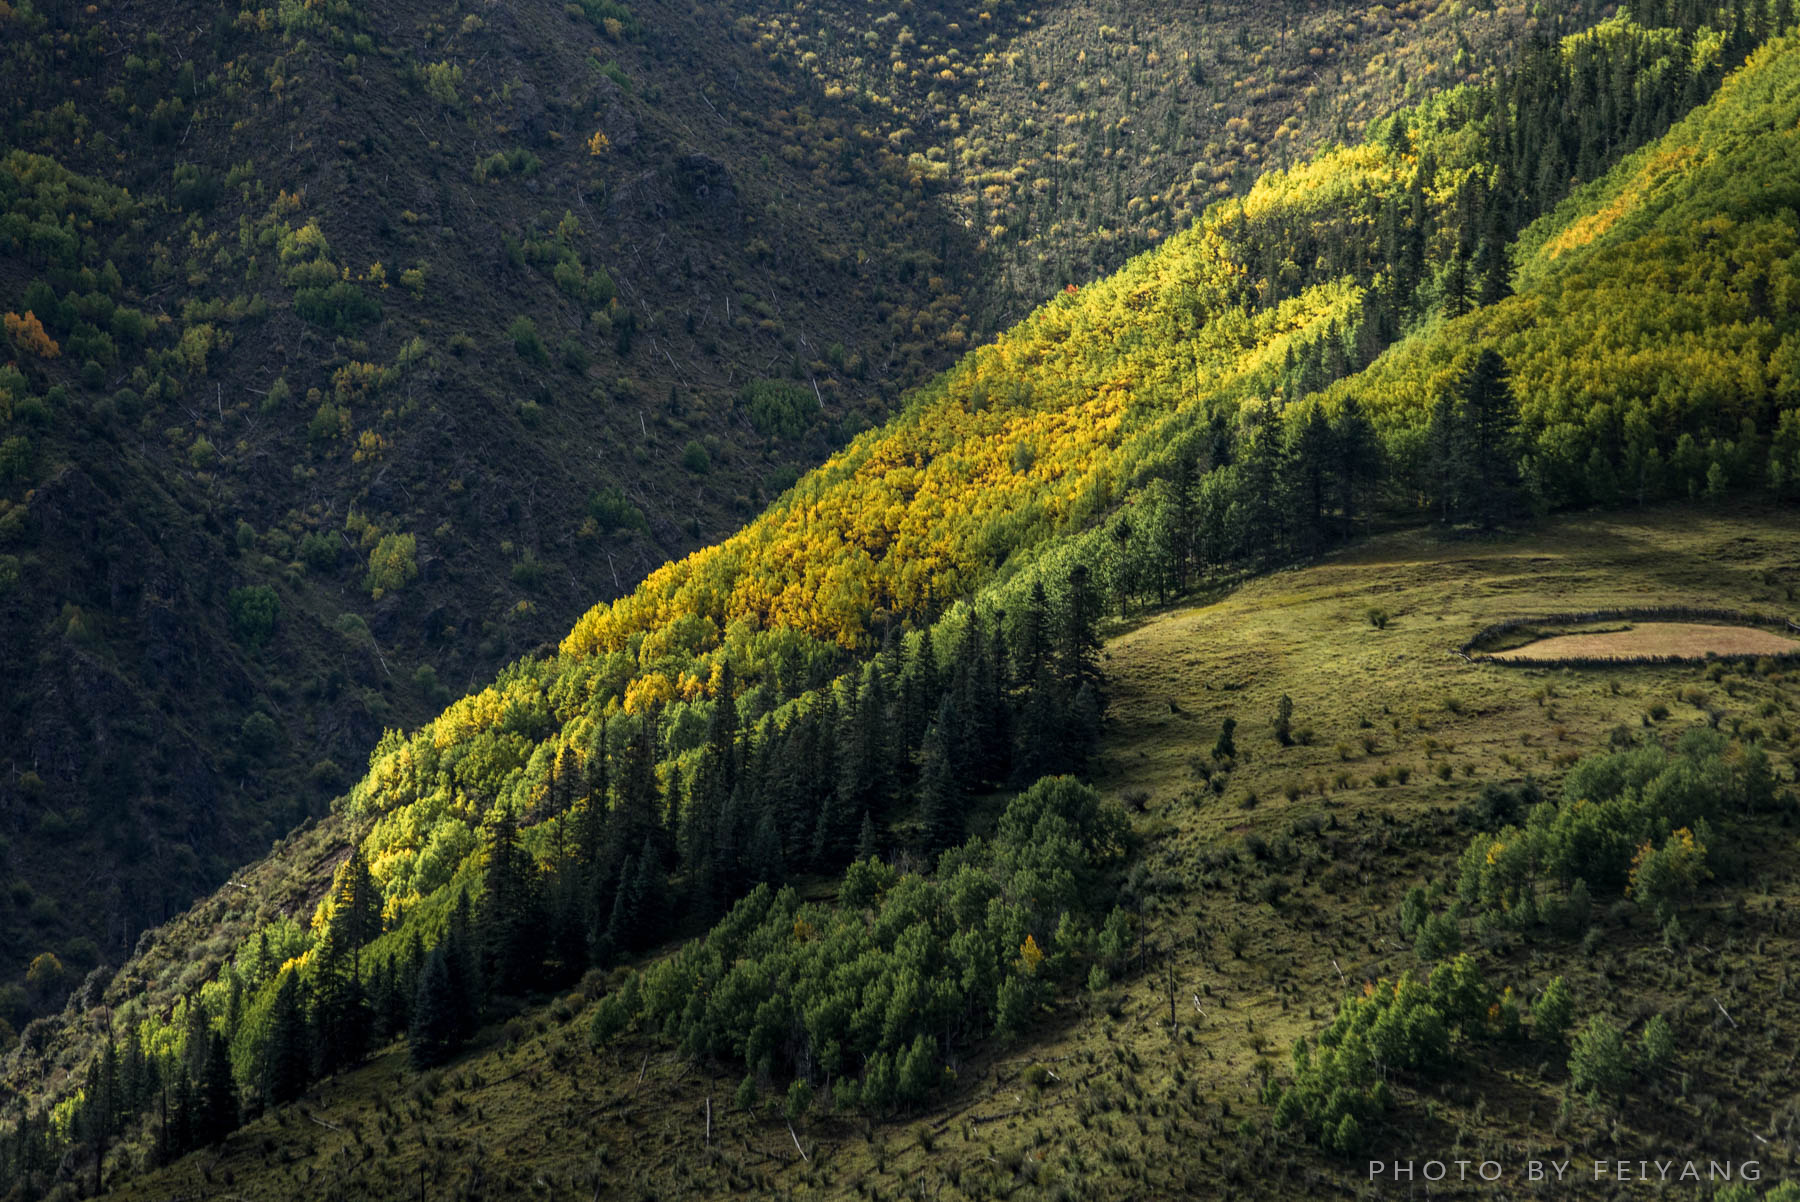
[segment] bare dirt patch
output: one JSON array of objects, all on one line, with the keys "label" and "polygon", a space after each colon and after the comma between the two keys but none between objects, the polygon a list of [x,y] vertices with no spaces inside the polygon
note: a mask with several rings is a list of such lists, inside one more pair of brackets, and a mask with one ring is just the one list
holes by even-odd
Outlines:
[{"label": "bare dirt patch", "polygon": [[1678,622],[1642,622],[1623,629],[1574,633],[1544,638],[1516,647],[1490,653],[1494,660],[1605,659],[1631,659],[1658,657],[1702,659],[1711,656],[1778,655],[1800,652],[1800,641],[1773,632],[1742,626]]}]

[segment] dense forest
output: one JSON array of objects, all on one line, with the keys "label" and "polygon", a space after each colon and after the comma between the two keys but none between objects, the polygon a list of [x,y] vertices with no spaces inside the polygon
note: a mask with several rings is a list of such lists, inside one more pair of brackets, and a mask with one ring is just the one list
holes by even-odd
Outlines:
[{"label": "dense forest", "polygon": [[[892,422],[856,437],[732,538],[663,567],[410,735],[389,729],[327,822],[310,869],[331,883],[300,908],[243,900],[198,947],[149,936],[122,973],[96,972],[65,1017],[28,1024],[7,1070],[30,1094],[0,1146],[5,1179],[23,1192],[91,1187],[214,1143],[404,1034],[416,1069],[442,1065],[506,1007],[600,974],[591,1039],[653,1038],[738,1075],[744,1111],[777,1089],[791,1121],[819,1108],[882,1118],[928,1103],[981,1041],[1018,1039],[1053,997],[1103,989],[1143,947],[1135,915],[1114,902],[1134,839],[1128,819],[1085,784],[1108,704],[1101,622],[1321,554],[1379,527],[1429,522],[1470,537],[1571,507],[1791,499],[1800,462],[1792,133],[1800,112],[1787,7],[1672,5],[1532,42],[1492,78],[1452,88],[1370,124],[1364,140],[1267,173],[1107,279],[1075,285],[918,390]],[[1672,921],[1729,838],[1728,818],[1779,809],[1766,755],[1706,734],[1568,766],[1563,805],[1494,793],[1476,816],[1452,917],[1415,898],[1399,921],[1434,970],[1373,987],[1265,1081],[1272,1124],[1348,1153],[1387,1106],[1381,1071],[1435,1069],[1469,1042],[1516,1035],[1524,1012],[1455,953],[1453,927],[1476,913],[1529,930],[1618,897]],[[275,219],[267,243],[300,296],[351,317],[360,303],[315,226]],[[88,319],[51,296],[7,323],[18,356],[53,361]],[[1588,1023],[1568,1068],[1599,1095],[1622,1087],[1616,1032]],[[368,539],[370,592],[407,588],[417,549],[392,530]],[[799,420],[790,387],[746,389],[749,419],[773,431]],[[1241,754],[1228,718],[1198,773],[1222,793]],[[266,634],[273,602],[252,589],[232,594],[233,621]],[[1532,1038],[1562,1039],[1567,1002],[1535,1000]],[[607,289],[581,260],[548,252],[566,280]],[[1286,696],[1274,726],[1282,747],[1300,741]],[[27,472],[35,444],[22,432],[5,445]],[[13,368],[24,417],[29,430],[33,382]],[[520,325],[508,336],[527,359],[539,335]]]}]

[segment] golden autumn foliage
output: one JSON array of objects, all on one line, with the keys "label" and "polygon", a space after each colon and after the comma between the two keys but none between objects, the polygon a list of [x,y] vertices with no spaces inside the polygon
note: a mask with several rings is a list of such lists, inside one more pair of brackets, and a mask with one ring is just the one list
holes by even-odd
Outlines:
[{"label": "golden autumn foliage", "polygon": [[[1794,320],[1755,319],[1753,306],[1797,313],[1794,230],[1766,208],[1796,172],[1794,156],[1777,154],[1800,122],[1800,75],[1784,70],[1798,52],[1780,40],[1765,49],[1707,106],[1529,229],[1517,248],[1516,294],[1453,320],[1431,316],[1367,367],[1308,397],[1282,399],[1292,358],[1362,318],[1369,291],[1349,277],[1327,278],[1258,306],[1267,277],[1255,256],[1279,228],[1369,239],[1378,208],[1419,181],[1422,142],[1438,159],[1438,180],[1474,169],[1455,155],[1457,97],[1417,111],[1411,146],[1381,142],[1336,152],[1263,178],[1244,198],[1216,203],[1200,223],[1106,279],[1065,291],[920,391],[900,418],[855,440],[734,537],[656,570],[635,592],[585,614],[562,644],[562,657],[519,668],[500,684],[455,705],[417,738],[385,741],[353,803],[360,813],[388,812],[369,838],[376,876],[413,886],[411,863],[445,823],[441,854],[470,842],[468,800],[447,775],[421,779],[407,765],[474,747],[494,782],[546,770],[549,756],[525,731],[563,746],[585,746],[601,713],[645,714],[709,701],[728,657],[742,689],[767,683],[780,663],[871,648],[889,620],[927,622],[987,588],[1005,588],[1097,532],[1167,461],[1168,447],[1207,423],[1358,401],[1380,428],[1401,504],[1430,402],[1484,345],[1502,350],[1525,417],[1527,465],[1561,453],[1560,487],[1579,488],[1579,458],[1635,407],[1670,425],[1723,433],[1795,395]],[[1604,210],[1617,214],[1581,238],[1560,235]]]},{"label": "golden autumn foliage", "polygon": [[[1800,255],[1792,198],[1800,186],[1794,129],[1800,122],[1800,77],[1790,70],[1796,46],[1785,39],[1764,47],[1701,108],[1525,231],[1514,251],[1516,294],[1454,320],[1437,323],[1392,348],[1367,371],[1333,385],[1321,397],[1330,406],[1355,396],[1402,457],[1418,454],[1422,445],[1406,432],[1422,430],[1427,416],[1419,398],[1435,396],[1487,346],[1506,359],[1524,423],[1527,475],[1550,505],[1689,493],[1719,461],[1734,483],[1760,485],[1761,462],[1735,462],[1772,431],[1776,415],[1800,403]],[[1622,447],[1624,462],[1596,478],[1595,448]]]},{"label": "golden autumn foliage", "polygon": [[53,359],[61,355],[60,345],[45,330],[41,321],[34,312],[28,310],[22,315],[11,312],[4,314],[3,320],[6,331],[14,346],[22,352],[42,358]]}]

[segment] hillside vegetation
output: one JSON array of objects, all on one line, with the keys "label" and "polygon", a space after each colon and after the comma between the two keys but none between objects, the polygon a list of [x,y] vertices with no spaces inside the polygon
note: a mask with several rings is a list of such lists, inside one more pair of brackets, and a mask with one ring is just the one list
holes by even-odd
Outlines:
[{"label": "hillside vegetation", "polygon": [[[1708,102],[1565,206],[1513,182],[1547,143],[1577,162],[1620,156],[1675,114],[1750,33],[1641,28],[1622,18],[1536,51],[1516,77],[1438,98],[1379,125],[1371,141],[1273,175],[1105,282],[1070,290],[923,390],[892,425],[859,437],[735,538],[670,566],[411,736],[389,733],[320,839],[351,854],[305,867],[277,856],[264,871],[312,878],[313,910],[228,894],[151,939],[114,980],[97,979],[62,1022],[33,1024],[8,1069],[58,1105],[21,1126],[15,1171],[42,1182],[63,1146],[81,1151],[97,1178],[228,1136],[239,1116],[282,1106],[370,1053],[368,1038],[406,1029],[414,1065],[430,1069],[525,995],[587,979],[598,1042],[654,1030],[701,1064],[727,1066],[748,1109],[772,1085],[796,1122],[820,1108],[877,1122],[946,1088],[1041,1011],[1151,968],[1142,924],[1153,857],[1117,864],[1116,815],[1080,786],[1042,776],[1084,768],[1109,693],[1115,740],[1143,737],[1094,644],[1101,605],[1130,612],[1237,573],[1315,554],[1376,522],[1438,518],[1485,527],[1574,501],[1611,499],[1561,467],[1597,464],[1617,480],[1639,456],[1667,464],[1638,495],[1724,502],[1733,492],[1786,490],[1795,303],[1779,211],[1792,228],[1795,44],[1780,38],[1755,51]],[[1663,309],[1626,287],[1571,286],[1576,272],[1639,258],[1654,245],[1685,310],[1748,336],[1681,343],[1683,384],[1725,363],[1747,387],[1728,407],[1699,392],[1664,392],[1661,376],[1615,372],[1590,378],[1581,422],[1546,403],[1561,364],[1615,355],[1615,329],[1656,337]],[[1642,841],[1667,879],[1698,887],[1711,843],[1693,806],[1633,809],[1620,786],[1591,800],[1618,802],[1625,857]],[[1764,812],[1758,728],[1681,744],[1656,770],[1732,773],[1731,819]],[[1391,1098],[1315,1113],[1311,1061],[1296,1059],[1292,1088],[1258,1086],[1255,1103],[1278,1115],[1291,1095],[1328,1149],[1356,1147]],[[1238,785],[1239,745],[1225,722],[1182,750],[1200,807]],[[1472,963],[1451,1016],[1448,976],[1407,1000],[1455,1019],[1456,1045],[1488,1035]],[[822,972],[835,955],[775,955],[780,933],[840,949],[859,966],[853,980]],[[1273,710],[1280,745],[1313,746],[1296,685]],[[623,968],[665,935],[713,932],[639,975]],[[1476,913],[1411,908],[1442,950]],[[178,1127],[151,1121],[147,1084],[188,1095]],[[1369,713],[1337,760],[1374,756],[1384,737]],[[838,894],[835,912],[767,887],[788,878]],[[1376,599],[1352,612],[1358,628],[1384,633],[1399,611]],[[1563,121],[1602,80],[1611,81],[1603,119]],[[1355,786],[1295,775],[1279,786],[1288,800]],[[1777,672],[1756,687],[1760,721],[1783,712]],[[776,973],[807,1009],[763,1014]],[[1621,185],[1665,155],[1672,165],[1653,188]],[[1368,778],[1377,791],[1424,770],[1409,762]],[[1363,1089],[1368,1062],[1338,1059],[1345,1089]],[[1421,1071],[1442,1062],[1430,1045],[1392,1066]],[[1255,1164],[1259,1126],[1243,1120],[1239,1153]],[[97,1032],[80,1007],[94,1000],[117,1007]],[[843,908],[873,908],[867,944]],[[1487,776],[1523,775],[1509,750]],[[1447,782],[1466,766],[1446,758],[1430,771]],[[1521,820],[1534,795],[1495,812]],[[1266,781],[1238,800],[1258,808]]]},{"label": "hillside vegetation", "polygon": [[[1389,6],[1265,5],[1212,0],[1197,10],[1105,1],[1034,6],[1003,4],[969,13],[900,6],[876,16],[864,7],[830,2],[738,19],[759,48],[808,78],[826,99],[851,99],[882,122],[912,169],[941,188],[940,202],[973,240],[985,284],[970,296],[977,312],[1016,317],[1062,287],[1101,275],[1195,221],[1213,200],[1246,190],[1262,171],[1303,159],[1322,144],[1358,142],[1373,119],[1452,86],[1491,78],[1508,44],[1583,29],[1603,15],[1599,5],[1563,6],[1553,14],[1518,3],[1473,7],[1420,1]],[[789,157],[828,171],[829,156],[797,146]],[[1671,23],[1696,22],[1704,10],[1693,6]]]},{"label": "hillside vegetation", "polygon": [[[528,648],[563,633],[579,607],[626,589],[666,556],[733,527],[948,354],[925,333],[868,343],[888,309],[929,278],[961,280],[925,201],[888,154],[859,142],[839,178],[813,183],[778,157],[791,129],[718,117],[692,82],[768,112],[792,91],[714,15],[699,26],[660,7],[478,12],[435,7],[295,4],[220,13],[182,5],[91,13],[60,3],[0,11],[0,130],[0,649],[11,685],[1,720],[9,877],[0,959],[10,979],[45,950],[63,965],[26,998],[10,987],[0,1016],[20,1023],[100,961],[119,962],[137,938],[343,789],[385,726],[415,724]],[[870,196],[893,199],[870,220],[845,221]]]},{"label": "hillside vegetation", "polygon": [[[1596,883],[1588,916],[1497,924],[1473,906],[1422,939],[1419,920],[1455,906],[1458,857],[1473,840],[1523,816],[1521,797],[1560,797],[1578,762],[1621,747],[1674,746],[1696,728],[1734,741],[1732,774],[1759,747],[1779,792],[1792,791],[1793,676],[1751,664],[1552,672],[1469,664],[1448,652],[1462,634],[1507,617],[1624,606],[1650,591],[1684,605],[1780,605],[1800,528],[1786,511],[1661,508],[1638,515],[1555,521],[1535,534],[1473,543],[1426,534],[1390,535],[1201,604],[1177,607],[1125,626],[1105,645],[1112,718],[1095,777],[1102,796],[1128,810],[1139,851],[1114,895],[1126,921],[1112,943],[1113,972],[1070,986],[1072,945],[1046,938],[1044,973],[1057,992],[1012,1042],[983,1044],[902,1115],[848,1113],[819,1099],[792,1111],[780,1075],[745,1094],[740,1064],[645,1032],[591,1043],[595,1016],[632,987],[612,979],[521,1014],[502,1013],[455,1063],[420,1075],[396,1045],[208,1151],[115,1191],[147,1199],[214,1187],[252,1199],[411,1187],[524,1195],[534,1188],[629,1198],[813,1191],[827,1197],[903,1197],[920,1179],[943,1198],[1205,1194],[1355,1196],[1366,1167],[1275,1123],[1262,1083],[1290,1084],[1289,1048],[1326,1030],[1340,999],[1376,979],[1425,974],[1465,953],[1521,1019],[1517,1031],[1473,1029],[1443,1066],[1393,1071],[1386,1110],[1364,1119],[1365,1156],[1426,1159],[1455,1143],[1471,1159],[1761,1158],[1767,1188],[1794,1132],[1781,1081],[1797,1014],[1787,971],[1795,943],[1794,803],[1718,823],[1713,879],[1679,901],[1675,922]],[[1597,1016],[1629,1029],[1633,1056],[1653,1015],[1671,1027],[1674,1059],[1645,1063],[1632,1087],[1657,1105],[1626,1107],[1567,1088],[1572,1037]],[[839,902],[879,917],[912,885],[888,877],[884,903],[847,879]],[[1562,1036],[1542,995],[1556,978],[1570,1002]],[[788,939],[739,970],[808,949],[786,921]],[[1225,720],[1236,721],[1234,756],[1213,755]],[[1291,743],[1276,736],[1282,697],[1292,700]],[[1373,600],[1389,614],[1379,629],[1364,614]],[[669,965],[709,954],[698,944]]]},{"label": "hillside vegetation", "polygon": [[[1213,190],[1247,187],[1264,132],[1295,154],[1451,80],[1450,73],[1380,71],[1387,55],[1455,58],[1455,78],[1492,78],[1519,29],[1583,29],[1599,16],[1591,5],[1540,21],[1511,6],[1469,16],[1415,6],[1331,15],[1145,13],[1159,44],[1139,45],[1080,4],[898,15],[604,0],[526,10],[308,0],[219,12],[184,3],[125,10],[48,0],[0,11],[0,655],[14,684],[0,718],[9,889],[0,899],[0,973],[17,979],[0,988],[0,1020],[17,1027],[305,816],[322,814],[385,727],[412,727],[667,559],[731,531],[934,372],[1063,283],[1080,280],[1193,220],[1192,170]],[[956,113],[916,63],[877,93],[835,48],[870,36],[914,48],[930,59],[957,54]],[[1117,120],[1150,89],[1173,124],[1148,147]],[[1031,197],[1043,169],[1055,180],[1047,205],[1085,214],[1053,237]],[[1063,51],[1125,70],[1069,73]],[[1227,104],[1250,124],[1220,141]]]}]

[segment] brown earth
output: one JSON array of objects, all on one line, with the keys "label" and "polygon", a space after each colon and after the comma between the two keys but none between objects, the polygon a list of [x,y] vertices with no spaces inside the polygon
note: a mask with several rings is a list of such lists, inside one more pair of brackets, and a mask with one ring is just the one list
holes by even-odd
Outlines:
[{"label": "brown earth", "polygon": [[1623,630],[1562,635],[1541,639],[1518,647],[1493,653],[1491,658],[1502,661],[1521,660],[1596,658],[1624,659],[1655,656],[1701,659],[1708,656],[1775,655],[1800,651],[1800,641],[1768,631],[1740,626],[1675,622],[1641,623]]}]

